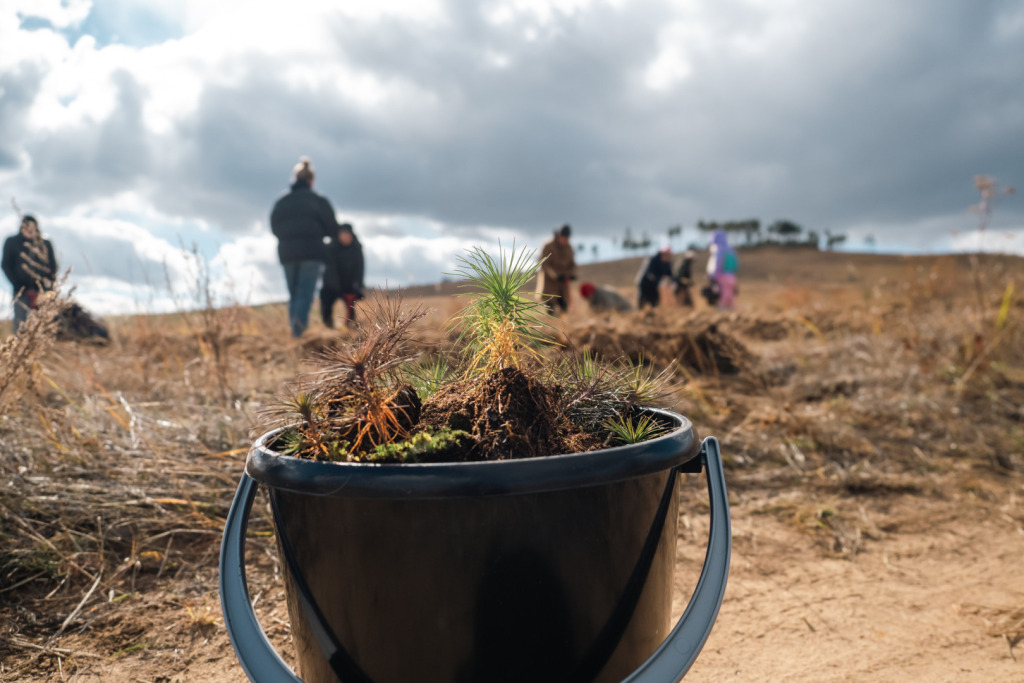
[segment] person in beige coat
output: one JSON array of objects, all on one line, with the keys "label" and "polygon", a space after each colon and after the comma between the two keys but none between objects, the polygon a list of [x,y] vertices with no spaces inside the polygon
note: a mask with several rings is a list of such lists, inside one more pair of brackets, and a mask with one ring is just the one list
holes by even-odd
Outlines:
[{"label": "person in beige coat", "polygon": [[574,251],[570,243],[571,229],[567,223],[556,231],[552,239],[543,246],[540,257],[542,262],[541,270],[539,274],[537,291],[543,295],[552,314],[568,310],[570,281],[576,279],[576,266],[574,258]]}]

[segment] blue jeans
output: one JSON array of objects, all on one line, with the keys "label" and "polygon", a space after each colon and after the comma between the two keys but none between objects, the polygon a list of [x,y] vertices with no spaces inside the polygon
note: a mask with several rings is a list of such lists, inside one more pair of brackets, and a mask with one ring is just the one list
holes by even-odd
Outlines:
[{"label": "blue jeans", "polygon": [[284,272],[289,294],[289,305],[288,309],[289,321],[292,336],[298,339],[308,327],[309,315],[319,279],[323,268],[323,263],[319,261],[301,261],[292,263],[283,264]]},{"label": "blue jeans", "polygon": [[22,292],[20,296],[16,296],[13,303],[13,313],[12,332],[17,334],[20,326],[26,321],[31,309],[28,297]]}]

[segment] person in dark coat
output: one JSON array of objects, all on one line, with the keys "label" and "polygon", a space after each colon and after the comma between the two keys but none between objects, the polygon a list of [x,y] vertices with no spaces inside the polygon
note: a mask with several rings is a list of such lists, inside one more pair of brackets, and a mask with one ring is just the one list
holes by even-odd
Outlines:
[{"label": "person in dark coat", "polygon": [[37,308],[37,298],[41,292],[52,290],[56,279],[57,267],[52,244],[41,236],[36,218],[31,215],[25,215],[22,219],[19,233],[8,238],[4,244],[2,256],[2,270],[13,286],[14,302],[13,331],[17,333],[21,325],[27,318],[30,310]]},{"label": "person in dark coat", "polygon": [[333,306],[338,299],[343,299],[346,305],[347,325],[351,328],[355,323],[355,302],[363,297],[364,259],[362,247],[350,224],[342,223],[334,239],[330,243],[327,250],[326,265],[320,296],[322,320],[326,327],[333,328]]},{"label": "person in dark coat", "polygon": [[637,278],[638,292],[638,309],[642,309],[646,304],[655,307],[659,304],[660,297],[658,288],[662,278],[672,278],[672,253],[670,247],[663,247],[658,253],[654,255],[640,271]]},{"label": "person in dark coat", "polygon": [[335,238],[339,229],[333,208],[327,199],[313,191],[314,173],[309,159],[303,157],[293,170],[293,182],[289,192],[280,198],[273,207],[270,218],[272,232],[278,239],[278,250],[279,260],[283,267],[289,294],[289,321],[292,337],[299,337],[307,329],[310,310],[324,263],[325,251],[324,238]]},{"label": "person in dark coat", "polygon": [[694,304],[691,292],[693,281],[692,267],[695,254],[692,250],[687,250],[683,255],[682,261],[675,275],[675,292],[676,300],[680,305],[692,308]]}]

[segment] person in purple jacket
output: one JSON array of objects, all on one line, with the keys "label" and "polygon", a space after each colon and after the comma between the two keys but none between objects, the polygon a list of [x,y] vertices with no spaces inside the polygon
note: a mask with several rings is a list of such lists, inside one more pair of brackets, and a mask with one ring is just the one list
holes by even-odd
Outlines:
[{"label": "person in purple jacket", "polygon": [[727,236],[724,230],[714,230],[710,246],[710,254],[707,269],[709,277],[713,284],[712,289],[717,284],[718,296],[717,304],[719,308],[728,309],[734,308],[736,288],[736,275],[738,268],[738,258],[734,249],[729,245]]}]

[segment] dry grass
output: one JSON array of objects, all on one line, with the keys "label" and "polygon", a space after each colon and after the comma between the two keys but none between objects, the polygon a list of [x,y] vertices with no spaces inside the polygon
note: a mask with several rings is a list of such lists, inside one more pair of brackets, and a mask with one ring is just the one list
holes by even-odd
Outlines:
[{"label": "dry grass", "polygon": [[[58,641],[100,626],[136,604],[140,595],[154,592],[163,596],[185,631],[211,617],[209,608],[175,609],[196,593],[209,596],[209,571],[215,566],[219,539],[257,411],[275,385],[295,372],[302,350],[287,343],[267,345],[284,327],[284,314],[274,310],[235,310],[189,314],[203,320],[222,315],[230,316],[238,332],[210,343],[227,328],[198,326],[194,317],[133,318],[114,321],[114,341],[107,347],[52,342],[30,318],[25,334],[4,341],[8,353],[29,353],[29,367],[4,394],[9,408],[0,426],[2,492],[0,502],[0,609],[6,626],[0,634],[0,651],[8,672],[51,666],[63,658],[62,673],[75,669]],[[266,520],[257,515],[254,528],[267,530]],[[230,394],[225,395],[226,379],[231,378]],[[219,357],[212,351],[218,344],[224,353]]]},{"label": "dry grass", "polygon": [[60,325],[59,318],[70,302],[64,292],[66,276],[51,291],[45,292],[39,297],[38,308],[32,311],[21,327],[18,335],[11,335],[0,342],[0,414],[5,413],[8,407],[19,401],[36,376],[39,359],[44,356],[54,343]]},{"label": "dry grass", "polygon": [[[19,337],[0,342],[0,400],[8,406],[0,423],[0,646],[1,678],[50,671],[55,678],[108,660],[165,654],[220,627],[215,584],[219,536],[259,412],[310,356],[330,346],[337,336],[316,326],[300,343],[289,340],[283,307],[202,307],[167,316],[111,320],[113,341],[106,348],[57,342],[42,321]],[[741,312],[685,311],[594,318],[577,309],[558,325],[584,349],[602,340],[620,347],[636,336],[656,368],[675,363],[677,408],[692,418],[702,435],[715,434],[722,440],[733,495],[774,492],[794,497],[763,510],[820,537],[822,553],[852,557],[882,531],[863,515],[857,501],[900,496],[939,496],[954,490],[982,496],[988,482],[1024,472],[1024,379],[1020,260],[983,260],[981,307],[971,272],[957,259],[936,259],[920,269],[895,258],[890,268],[857,262],[857,277],[831,298],[805,282],[742,282]],[[460,302],[447,297],[425,300],[435,310],[421,324],[426,349],[442,337],[439,321],[452,315]],[[270,564],[269,518],[259,506],[252,522],[253,555]],[[705,330],[716,328],[694,355],[683,354],[671,334]],[[1020,639],[1019,619],[1007,612],[1006,622],[991,620],[1015,645]],[[267,567],[253,579],[254,593],[273,586],[273,571]],[[723,352],[739,361],[727,368],[715,356]],[[889,275],[866,277],[869,267]]]}]

